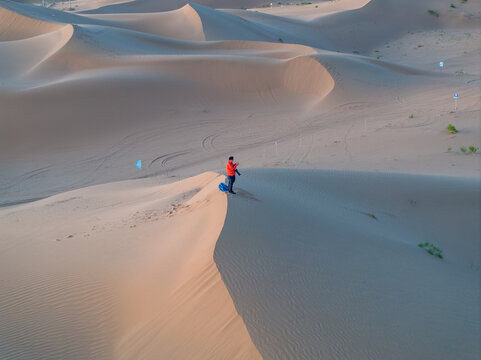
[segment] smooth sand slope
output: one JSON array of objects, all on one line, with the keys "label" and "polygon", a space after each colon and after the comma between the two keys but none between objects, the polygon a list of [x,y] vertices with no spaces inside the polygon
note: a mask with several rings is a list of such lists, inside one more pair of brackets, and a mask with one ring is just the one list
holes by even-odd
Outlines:
[{"label": "smooth sand slope", "polygon": [[[481,181],[428,176],[304,170],[246,170],[239,181],[238,196],[229,197],[227,218],[216,248],[215,261],[254,342],[264,359],[475,359],[480,353],[480,294],[481,224]],[[416,245],[428,241],[443,249],[444,259],[438,259]]]},{"label": "smooth sand slope", "polygon": [[144,180],[101,185],[69,192],[30,204],[2,210],[0,214],[0,318],[0,358],[5,359],[255,359],[260,357],[235,309],[213,261],[214,247],[224,222],[227,205],[226,197],[218,191],[219,176],[214,173],[207,173],[170,185],[157,185]]}]

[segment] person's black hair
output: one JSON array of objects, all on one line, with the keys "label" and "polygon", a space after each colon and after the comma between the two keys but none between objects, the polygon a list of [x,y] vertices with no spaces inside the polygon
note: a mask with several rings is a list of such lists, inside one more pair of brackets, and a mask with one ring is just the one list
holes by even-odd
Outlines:
[{"label": "person's black hair", "polygon": [[230,155],[229,160],[234,160],[234,158],[235,157],[231,156]]}]

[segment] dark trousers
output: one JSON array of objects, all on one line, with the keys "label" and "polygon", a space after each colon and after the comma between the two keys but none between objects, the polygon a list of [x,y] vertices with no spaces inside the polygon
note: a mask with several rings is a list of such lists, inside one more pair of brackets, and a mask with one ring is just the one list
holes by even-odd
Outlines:
[{"label": "dark trousers", "polygon": [[233,191],[233,185],[235,181],[235,175],[231,176],[227,176],[228,180],[228,187],[229,191]]}]

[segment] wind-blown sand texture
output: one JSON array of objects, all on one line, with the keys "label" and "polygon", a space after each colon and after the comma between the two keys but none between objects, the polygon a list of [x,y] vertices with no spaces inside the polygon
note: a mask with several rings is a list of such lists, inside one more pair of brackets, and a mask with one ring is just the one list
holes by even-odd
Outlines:
[{"label": "wind-blown sand texture", "polygon": [[[210,359],[255,359],[260,357],[249,336],[242,320],[237,313],[213,260],[213,251],[224,221],[227,204],[225,196],[218,191],[219,176],[214,173],[207,173],[170,185],[158,185],[124,182],[97,186],[68,192],[10,210],[4,208],[0,213],[2,233],[0,270],[2,274],[0,302],[0,356],[5,359]],[[18,254],[24,254],[21,263]]]},{"label": "wind-blown sand texture", "polygon": [[[264,359],[472,359],[480,354],[480,323],[479,282],[481,251],[480,239],[481,231],[481,190],[479,180],[411,175],[318,171],[306,170],[265,169],[246,172],[238,197],[229,197],[227,218],[216,248],[215,261],[254,342]],[[416,246],[427,241],[440,246],[446,257],[442,261]]]},{"label": "wind-blown sand texture", "polygon": [[[481,1],[471,0],[464,4],[441,0],[334,0],[266,8],[263,1],[209,0],[188,4],[181,0],[153,1],[73,0],[74,11],[63,11],[61,2],[49,8],[5,0],[0,0],[0,320],[0,359],[474,359],[481,353],[480,225],[481,165],[478,154],[462,154],[460,147],[481,147]],[[229,154],[242,163],[236,197],[227,197],[217,190]],[[427,240],[445,251],[442,261],[416,246]],[[444,129],[451,122],[460,132],[451,135]],[[453,93],[460,94],[455,107]],[[134,165],[141,158],[142,170]]]}]

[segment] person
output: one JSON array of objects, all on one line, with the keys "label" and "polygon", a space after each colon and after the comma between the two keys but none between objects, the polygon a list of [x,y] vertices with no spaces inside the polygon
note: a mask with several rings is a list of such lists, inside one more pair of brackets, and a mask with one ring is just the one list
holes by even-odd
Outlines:
[{"label": "person", "polygon": [[230,156],[226,165],[226,172],[228,180],[228,192],[232,194],[236,194],[233,190],[233,185],[235,181],[235,177],[236,173],[239,175],[241,175],[237,169],[238,164],[240,163],[234,163],[234,157]]}]

